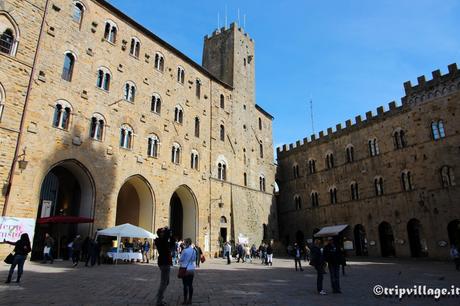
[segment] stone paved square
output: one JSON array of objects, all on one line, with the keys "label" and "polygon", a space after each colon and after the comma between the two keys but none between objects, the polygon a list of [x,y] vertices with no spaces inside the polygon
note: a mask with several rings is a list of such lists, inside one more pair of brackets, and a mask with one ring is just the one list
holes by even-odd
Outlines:
[{"label": "stone paved square", "polygon": [[[452,264],[445,262],[404,260],[364,259],[351,259],[346,269],[346,276],[341,278],[342,294],[318,295],[315,290],[316,276],[314,269],[307,265],[303,272],[295,272],[292,260],[275,258],[273,267],[262,266],[258,260],[253,263],[233,263],[229,266],[223,259],[208,259],[197,272],[194,282],[194,305],[325,305],[459,305],[460,297],[445,297],[436,302],[432,297],[405,297],[401,302],[396,298],[374,296],[372,292],[373,285],[409,287],[416,285],[425,285],[438,288],[448,288],[452,285],[460,286],[460,272],[455,271]],[[156,292],[159,282],[159,271],[156,264],[130,264],[104,265],[86,268],[83,263],[73,269],[68,261],[43,264],[32,262],[26,262],[22,284],[0,284],[0,305],[154,305]],[[181,305],[182,285],[177,276],[177,267],[171,270],[171,282],[167,290],[166,299],[169,305]],[[0,277],[6,278],[8,266],[2,263],[0,270]],[[326,291],[330,292],[330,283],[329,276],[325,274],[324,285]]]}]

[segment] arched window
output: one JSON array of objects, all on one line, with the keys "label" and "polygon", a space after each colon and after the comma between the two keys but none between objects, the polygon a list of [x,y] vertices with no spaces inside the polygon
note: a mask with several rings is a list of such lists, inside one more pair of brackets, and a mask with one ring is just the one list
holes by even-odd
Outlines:
[{"label": "arched window", "polygon": [[110,90],[111,75],[110,71],[106,68],[104,67],[102,67],[98,69],[97,76],[97,82],[96,86],[101,89],[108,91]]},{"label": "arched window", "polygon": [[260,191],[261,191],[265,192],[266,190],[265,179],[264,175],[260,175],[259,178],[259,185]]},{"label": "arched window", "polygon": [[72,53],[68,52],[65,54],[63,68],[62,72],[62,76],[61,76],[63,80],[71,82],[72,78],[75,61],[75,57]]},{"label": "arched window", "polygon": [[372,139],[371,138],[368,142],[370,156],[373,157],[379,155],[379,150],[378,143],[376,138]]},{"label": "arched window", "polygon": [[441,169],[441,177],[442,187],[447,187],[456,185],[455,184],[454,177],[454,173],[452,168],[448,166],[443,166]]},{"label": "arched window", "polygon": [[224,161],[220,161],[217,166],[217,171],[218,169],[217,175],[218,179],[224,181],[226,180],[227,175],[226,170],[227,172],[227,166],[225,162]]},{"label": "arched window", "polygon": [[126,81],[124,88],[123,97],[125,100],[133,103],[135,101],[136,89],[135,85],[133,82],[129,81],[127,83]]},{"label": "arched window", "polygon": [[177,143],[173,143],[172,147],[171,156],[171,162],[175,164],[180,164],[181,150],[181,146]]},{"label": "arched window", "polygon": [[314,191],[311,194],[311,206],[313,207],[317,207],[319,206],[319,202],[318,193]]},{"label": "arched window", "polygon": [[432,136],[434,140],[445,138],[445,132],[443,120],[439,120],[437,121],[433,121],[431,125],[432,132]]},{"label": "arched window", "polygon": [[383,184],[383,178],[381,177],[376,177],[375,179],[374,177],[374,182],[375,194],[376,196],[380,196],[383,195],[384,191]]},{"label": "arched window", "polygon": [[19,36],[20,34],[18,25],[12,17],[4,10],[0,10],[0,53],[2,53],[13,56],[16,54],[19,41]]},{"label": "arched window", "polygon": [[126,149],[130,149],[132,148],[133,138],[134,133],[132,128],[128,125],[125,124],[121,126],[120,133],[120,147]]},{"label": "arched window", "polygon": [[183,110],[181,106],[179,105],[178,104],[175,108],[174,119],[175,122],[182,124],[183,122]]},{"label": "arched window", "polygon": [[259,144],[260,158],[264,158],[264,149],[263,144],[261,141]]},{"label": "arched window", "polygon": [[316,161],[312,159],[311,158],[308,162],[309,175],[310,174],[314,174],[316,171]]},{"label": "arched window", "polygon": [[140,52],[140,40],[135,37],[134,36],[131,40],[130,51],[130,55],[135,56],[133,57],[139,58]]},{"label": "arched window", "polygon": [[75,21],[81,28],[81,26],[83,19],[85,9],[81,2],[76,2],[74,3],[73,14],[73,21]]},{"label": "arched window", "polygon": [[96,113],[92,115],[90,126],[90,137],[94,140],[102,141],[105,128],[105,121],[102,115]]},{"label": "arched window", "polygon": [[330,153],[326,154],[326,168],[328,169],[332,169],[334,166],[334,160],[333,153]]},{"label": "arched window", "polygon": [[412,190],[412,181],[411,172],[407,170],[406,170],[401,173],[401,180],[402,186],[404,191],[408,191]]},{"label": "arched window", "polygon": [[200,79],[196,79],[196,97],[199,98],[201,97],[201,88],[202,84]]},{"label": "arched window", "polygon": [[221,224],[225,226],[226,226],[227,222],[227,220],[225,216],[221,216],[220,221]]},{"label": "arched window", "polygon": [[225,98],[223,94],[221,94],[220,97],[220,108],[224,109],[225,107]]},{"label": "arched window", "polygon": [[259,130],[262,130],[262,120],[259,116],[258,120],[259,126]]},{"label": "arched window", "polygon": [[163,72],[164,70],[164,57],[161,53],[157,52],[155,55],[155,59],[154,64],[156,70]]},{"label": "arched window", "polygon": [[346,148],[346,158],[348,163],[352,163],[354,160],[354,147],[352,145],[348,145]]},{"label": "arched window", "polygon": [[300,177],[299,166],[296,162],[293,166],[293,171],[294,179],[298,178]]},{"label": "arched window", "polygon": [[159,94],[155,93],[152,95],[151,104],[151,111],[157,114],[160,114],[161,112],[161,98]]},{"label": "arched window", "polygon": [[401,149],[405,147],[407,145],[405,137],[405,132],[401,129],[397,129],[399,130],[394,131],[393,135],[394,145],[395,149]]},{"label": "arched window", "polygon": [[223,124],[221,124],[220,127],[220,139],[221,141],[225,141],[225,128]]},{"label": "arched window", "polygon": [[185,82],[185,71],[183,67],[179,66],[178,65],[177,72],[177,82],[178,82],[182,84],[186,83]]},{"label": "arched window", "polygon": [[191,169],[198,170],[199,168],[199,155],[197,151],[196,150],[192,150],[191,155]]},{"label": "arched window", "polygon": [[336,187],[332,187],[329,189],[330,197],[330,204],[337,204],[337,191]]},{"label": "arched window", "polygon": [[104,35],[104,39],[114,44],[116,43],[117,35],[117,27],[115,23],[111,21],[106,21],[105,26]]},{"label": "arched window", "polygon": [[195,117],[195,137],[200,137],[200,119],[197,117]]},{"label": "arched window", "polygon": [[64,130],[68,130],[70,122],[70,117],[72,109],[70,105],[67,101],[66,101],[61,100],[56,103],[54,110],[53,125],[56,128],[62,129]]},{"label": "arched window", "polygon": [[301,197],[299,195],[296,195],[294,196],[295,210],[301,210]]},{"label": "arched window", "polygon": [[153,134],[152,134],[148,136],[148,150],[147,154],[150,158],[151,157],[157,158],[159,153],[159,149],[160,141],[157,135]]},{"label": "arched window", "polygon": [[247,174],[248,173],[244,172],[243,177],[243,182],[245,187],[247,187]]},{"label": "arched window", "polygon": [[357,182],[353,182],[350,184],[351,192],[351,199],[354,200],[358,200],[359,198],[359,193],[358,184]]},{"label": "arched window", "polygon": [[0,123],[1,121],[3,116],[4,108],[5,93],[2,85],[0,83]]}]

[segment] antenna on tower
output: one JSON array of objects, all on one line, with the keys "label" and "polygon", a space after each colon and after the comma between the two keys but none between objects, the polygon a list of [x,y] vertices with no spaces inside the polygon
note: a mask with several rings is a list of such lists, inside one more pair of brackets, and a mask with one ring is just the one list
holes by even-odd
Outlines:
[{"label": "antenna on tower", "polygon": [[227,5],[225,5],[225,29],[227,29]]},{"label": "antenna on tower", "polygon": [[244,14],[243,17],[243,27],[245,30],[246,26],[246,14]]},{"label": "antenna on tower", "polygon": [[310,96],[310,114],[311,120],[312,130],[312,134],[315,134],[314,123],[313,106],[313,102],[311,94]]},{"label": "antenna on tower", "polygon": [[238,19],[238,25],[241,26],[240,17],[240,10],[238,7],[237,11]]},{"label": "antenna on tower", "polygon": [[220,28],[220,12],[218,12],[217,15],[217,30],[221,29]]}]

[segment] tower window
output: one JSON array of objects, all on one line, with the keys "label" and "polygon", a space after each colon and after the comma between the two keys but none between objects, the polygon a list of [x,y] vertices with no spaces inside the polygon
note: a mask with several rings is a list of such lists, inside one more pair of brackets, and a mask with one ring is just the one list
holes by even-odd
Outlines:
[{"label": "tower window", "polygon": [[337,204],[337,191],[336,187],[332,187],[332,189],[331,187],[329,191],[330,193],[330,203],[333,204]]},{"label": "tower window", "polygon": [[334,166],[334,160],[333,153],[328,153],[326,156],[326,168],[328,169],[332,169]]},{"label": "tower window", "polygon": [[413,189],[412,185],[412,181],[411,172],[406,170],[401,173],[401,180],[404,192],[405,191],[409,191]]},{"label": "tower window", "polygon": [[359,198],[359,194],[358,183],[356,182],[352,182],[350,186],[351,188],[351,199],[354,200],[358,200]]},{"label": "tower window", "polygon": [[308,162],[309,175],[310,174],[314,174],[316,171],[316,161],[312,159],[311,158]]},{"label": "tower window", "polygon": [[72,79],[73,71],[74,67],[75,59],[74,55],[72,53],[68,52],[67,54],[66,52],[64,59],[64,63],[63,67],[62,76],[61,76],[63,80],[68,81],[70,82]]},{"label": "tower window", "polygon": [[162,72],[164,71],[164,56],[160,53],[158,51],[155,55],[155,63],[154,61],[155,69]]},{"label": "tower window", "polygon": [[220,108],[224,109],[225,107],[225,98],[223,94],[221,94],[220,97]]},{"label": "tower window", "polygon": [[174,120],[177,124],[178,123],[182,124],[183,122],[183,110],[181,106],[179,105],[178,105],[175,107]]},{"label": "tower window", "polygon": [[346,155],[347,161],[348,163],[352,163],[354,160],[354,147],[351,145],[349,145],[346,149]]},{"label": "tower window", "polygon": [[102,141],[103,135],[105,128],[105,122],[103,117],[99,114],[94,114],[91,119],[90,130],[90,136],[93,140]]},{"label": "tower window", "polygon": [[264,191],[266,191],[265,178],[263,175],[260,175],[259,179],[260,191],[266,192]]},{"label": "tower window", "polygon": [[54,112],[53,125],[56,129],[57,128],[65,130],[68,130],[70,121],[71,109],[71,108],[70,104],[65,101],[58,101],[55,106]]},{"label": "tower window", "polygon": [[197,79],[196,80],[196,89],[195,94],[196,92],[196,97],[199,98],[201,97],[201,87],[202,85],[201,80]]},{"label": "tower window", "polygon": [[374,180],[374,184],[375,192],[376,196],[380,196],[383,195],[384,191],[383,186],[383,178],[381,177],[376,177]]},{"label": "tower window", "polygon": [[159,153],[159,149],[160,141],[157,135],[153,134],[148,137],[148,149],[147,154],[150,158],[151,157],[157,158]]},{"label": "tower window", "polygon": [[161,98],[159,94],[155,93],[152,95],[151,104],[151,111],[157,114],[160,114],[161,112]]},{"label": "tower window", "polygon": [[132,148],[133,136],[133,129],[128,125],[122,125],[121,129],[120,130],[120,147],[126,149],[130,149]]},{"label": "tower window", "polygon": [[191,156],[191,169],[198,170],[199,160],[199,156],[197,151],[193,150],[192,149]]},{"label": "tower window", "polygon": [[316,192],[312,192],[311,195],[311,206],[313,207],[317,207],[319,206],[319,202],[318,193]]},{"label": "tower window", "polygon": [[453,186],[455,185],[454,178],[454,173],[452,168],[448,166],[443,166],[441,169],[441,177],[442,187],[446,187]]},{"label": "tower window", "polygon": [[200,119],[197,117],[195,117],[195,137],[200,137]]},{"label": "tower window", "polygon": [[133,82],[127,82],[125,85],[124,89],[124,93],[123,97],[125,100],[133,103],[135,99],[136,92],[136,88]]},{"label": "tower window", "polygon": [[104,32],[104,39],[108,41],[113,44],[117,43],[116,42],[117,36],[117,26],[111,21],[106,21]]},{"label": "tower window", "polygon": [[137,38],[133,37],[131,40],[130,51],[130,55],[135,56],[133,57],[139,58],[140,52],[140,42]]},{"label": "tower window", "polygon": [[179,144],[178,143],[174,143],[172,147],[171,156],[171,162],[175,164],[179,164],[180,162],[181,148]]},{"label": "tower window", "polygon": [[227,167],[225,162],[222,161],[218,163],[218,178],[219,180],[226,181],[226,174]]},{"label": "tower window", "polygon": [[369,140],[368,143],[370,156],[373,157],[379,155],[379,148],[378,143],[376,138]]},{"label": "tower window", "polygon": [[225,128],[223,124],[221,124],[220,127],[220,139],[221,141],[225,141]]},{"label": "tower window", "polygon": [[406,140],[405,137],[405,132],[401,129],[397,129],[393,134],[394,145],[395,149],[401,149],[407,146]]},{"label": "tower window", "polygon": [[179,84],[184,84],[185,82],[185,72],[184,68],[183,68],[180,66],[178,66],[177,71],[177,82],[181,83]]},{"label": "tower window", "polygon": [[77,2],[74,5],[73,16],[73,20],[81,27],[82,22],[84,13],[84,7],[81,3]]},{"label": "tower window", "polygon": [[110,87],[111,75],[108,69],[104,67],[100,67],[97,73],[97,83],[96,85],[97,87],[106,91],[109,91]]},{"label": "tower window", "polygon": [[431,126],[432,132],[432,136],[434,140],[445,138],[445,132],[443,120],[440,120],[432,122]]}]

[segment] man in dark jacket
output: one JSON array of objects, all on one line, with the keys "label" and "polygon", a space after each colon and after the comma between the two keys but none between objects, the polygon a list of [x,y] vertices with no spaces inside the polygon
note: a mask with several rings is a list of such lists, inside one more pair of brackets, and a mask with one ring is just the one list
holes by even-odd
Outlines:
[{"label": "man in dark jacket", "polygon": [[324,261],[323,251],[321,248],[321,240],[319,239],[315,239],[314,243],[315,244],[311,246],[310,251],[310,265],[312,265],[315,269],[317,273],[317,290],[319,294],[324,295],[327,293],[323,290],[323,279],[325,262]]},{"label": "man in dark jacket", "polygon": [[302,250],[301,246],[297,243],[295,243],[294,246],[294,254],[295,266],[295,270],[298,271],[297,265],[298,266],[299,266],[300,271],[303,271],[303,269],[301,265]]},{"label": "man in dark jacket", "polygon": [[174,247],[175,243],[174,239],[171,238],[171,232],[168,227],[164,227],[157,230],[158,238],[155,239],[155,245],[159,254],[158,257],[158,265],[161,272],[161,279],[160,284],[156,298],[157,299],[156,306],[163,306],[167,304],[163,300],[164,296],[164,292],[169,284],[170,272],[170,268],[172,264],[171,248]]},{"label": "man in dark jacket", "polygon": [[334,293],[341,293],[340,286],[339,276],[340,266],[342,254],[340,248],[335,245],[334,238],[330,237],[327,244],[324,249],[324,258],[328,264],[333,292]]}]

